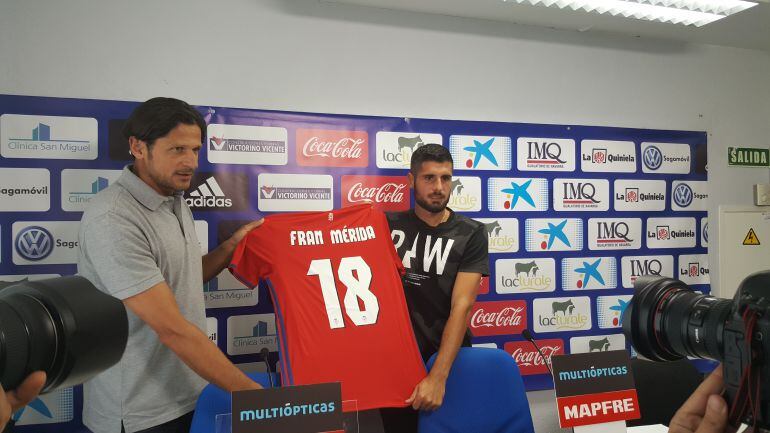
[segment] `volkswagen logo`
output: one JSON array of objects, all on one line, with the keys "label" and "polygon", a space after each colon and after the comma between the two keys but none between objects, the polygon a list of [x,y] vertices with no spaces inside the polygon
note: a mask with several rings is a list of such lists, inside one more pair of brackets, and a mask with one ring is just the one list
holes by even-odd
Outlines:
[{"label": "volkswagen logo", "polygon": [[693,193],[691,188],[687,183],[682,183],[677,185],[673,193],[673,198],[676,204],[680,207],[688,207],[692,203],[693,199]]},{"label": "volkswagen logo", "polygon": [[23,229],[17,236],[15,242],[15,248],[18,254],[26,260],[35,261],[41,260],[49,256],[53,249],[53,238],[49,231],[44,228],[37,226],[33,226]]},{"label": "volkswagen logo", "polygon": [[708,228],[708,222],[706,222],[703,226],[702,231],[703,242],[708,243],[709,239]]},{"label": "volkswagen logo", "polygon": [[643,153],[643,161],[646,167],[651,170],[657,170],[661,167],[662,163],[662,152],[655,146],[648,146]]}]

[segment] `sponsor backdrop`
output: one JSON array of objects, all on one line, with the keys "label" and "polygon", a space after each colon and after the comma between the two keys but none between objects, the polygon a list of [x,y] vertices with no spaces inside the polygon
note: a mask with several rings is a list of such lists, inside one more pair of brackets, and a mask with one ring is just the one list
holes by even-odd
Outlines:
[{"label": "sponsor backdrop", "polygon": [[[389,212],[408,209],[413,201],[405,178],[411,153],[424,143],[438,143],[450,149],[456,163],[450,207],[484,223],[489,237],[491,277],[484,280],[469,324],[475,344],[507,350],[520,366],[528,390],[552,387],[547,371],[530,343],[519,337],[524,327],[532,330],[546,356],[629,348],[620,330],[620,317],[631,296],[634,279],[648,273],[680,278],[702,292],[709,292],[706,168],[706,134],[699,132],[535,124],[433,120],[278,112],[199,106],[209,125],[198,172],[185,197],[193,211],[203,253],[212,248],[242,223],[275,212],[322,211],[368,201]],[[137,103],[127,102],[10,96],[0,98],[0,281],[15,281],[76,273],[78,220],[94,195],[115,181],[130,157],[119,128]],[[210,338],[236,363],[252,371],[266,368],[257,354],[265,347],[271,351],[270,362],[275,366],[278,356],[273,308],[264,288],[249,290],[225,272],[202,287],[206,302]],[[80,424],[81,392],[79,387],[39,399],[19,416],[19,425],[34,425],[34,431],[86,431]]]}]

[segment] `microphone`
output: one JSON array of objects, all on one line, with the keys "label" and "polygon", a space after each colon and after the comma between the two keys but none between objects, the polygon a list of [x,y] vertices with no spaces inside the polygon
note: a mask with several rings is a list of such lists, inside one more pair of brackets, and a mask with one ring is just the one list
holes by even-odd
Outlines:
[{"label": "microphone", "polygon": [[535,341],[529,329],[525,328],[521,334],[522,337],[532,343],[538,352],[551,375],[553,378],[553,372],[550,367],[549,360],[545,357],[540,348]]},{"label": "microphone", "polygon": [[270,388],[274,388],[273,377],[270,364],[268,360],[269,354],[269,349],[265,347],[259,352],[262,356],[263,361],[265,364],[267,370],[270,386]]}]

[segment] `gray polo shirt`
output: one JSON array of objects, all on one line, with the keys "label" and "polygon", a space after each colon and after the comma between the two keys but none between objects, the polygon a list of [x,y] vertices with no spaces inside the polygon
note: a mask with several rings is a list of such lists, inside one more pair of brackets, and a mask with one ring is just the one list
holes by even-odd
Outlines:
[{"label": "gray polo shirt", "polygon": [[[164,196],[157,193],[126,167],[118,180],[95,197],[82,216],[79,237],[80,250],[77,273],[90,280],[98,289],[122,300],[141,293],[162,281],[168,284],[184,317],[205,332],[206,327],[202,280],[201,252],[191,212],[180,195]],[[95,433],[121,433],[121,420],[127,433],[132,433],[162,424],[194,410],[196,400],[206,383],[161,342],[158,335],[128,309],[129,331],[127,348],[120,362],[84,385],[83,423]]]}]

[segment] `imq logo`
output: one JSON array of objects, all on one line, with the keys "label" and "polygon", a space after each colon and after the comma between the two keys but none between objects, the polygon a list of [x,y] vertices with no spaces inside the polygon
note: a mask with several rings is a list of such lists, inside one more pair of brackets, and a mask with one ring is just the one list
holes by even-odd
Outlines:
[{"label": "imq logo", "polygon": [[533,345],[527,341],[518,341],[505,343],[504,350],[509,353],[517,364],[522,375],[550,374],[546,363],[550,365],[552,356],[565,354],[564,342],[560,339],[537,339],[536,342],[542,353],[542,356]]},{"label": "imq logo", "polygon": [[538,138],[521,137],[517,139],[517,168],[521,171],[552,171],[571,172],[575,170],[575,141],[571,139]]},{"label": "imq logo", "polygon": [[643,173],[689,174],[691,163],[692,158],[690,145],[686,144],[672,143],[657,143],[643,142],[641,145],[643,167]]},{"label": "imq logo", "polygon": [[570,338],[570,353],[579,353],[602,352],[617,350],[625,350],[626,348],[625,338],[623,334],[613,334],[609,335],[600,335],[576,337]]},{"label": "imq logo", "polygon": [[209,124],[207,128],[207,157],[209,162],[216,164],[283,165],[288,163],[288,134],[286,128],[274,127],[241,125]]},{"label": "imq logo", "polygon": [[448,206],[454,210],[458,211],[475,212],[481,210],[481,179],[478,177],[471,177],[453,176],[449,201]]},{"label": "imq logo", "polygon": [[553,183],[553,202],[554,210],[559,211],[607,211],[609,208],[609,181],[605,179],[555,179]]},{"label": "imq logo", "polygon": [[583,249],[583,221],[576,218],[570,218],[560,219],[556,218],[554,219],[527,219],[525,223],[525,241],[527,251],[578,251]]},{"label": "imq logo", "polygon": [[496,292],[500,294],[526,293],[539,292],[551,292],[556,290],[556,281],[555,260],[552,258],[540,258],[538,259],[498,259],[495,263],[496,287]]},{"label": "imq logo", "polygon": [[666,182],[662,180],[653,180],[619,179],[614,181],[614,208],[618,211],[661,211],[665,210],[666,202]]},{"label": "imq logo", "polygon": [[652,275],[664,277],[673,278],[674,276],[673,256],[667,255],[661,256],[626,256],[621,258],[622,280],[622,285],[626,288],[633,288],[637,279],[642,276]]},{"label": "imq logo", "polygon": [[695,247],[696,241],[696,222],[695,218],[649,218],[647,221],[647,248],[690,248]]},{"label": "imq logo", "polygon": [[509,137],[478,136],[452,135],[450,138],[450,144],[449,148],[454,161],[454,168],[460,170],[510,170],[512,166],[511,161],[511,141]]},{"label": "imq logo", "polygon": [[488,253],[504,253],[517,252],[519,249],[519,226],[518,219],[512,218],[476,218],[476,220],[484,224],[488,239]]},{"label": "imq logo", "polygon": [[544,211],[548,209],[548,184],[545,179],[535,178],[489,178],[488,185],[488,191],[489,207],[491,211]]},{"label": "imq logo", "polygon": [[681,181],[672,182],[672,210],[679,211],[707,211],[708,202],[707,182],[703,181],[689,181],[685,182]]},{"label": "imq logo", "polygon": [[615,257],[593,257],[591,258],[566,258],[562,260],[562,286],[564,290],[580,290],[611,289],[617,287],[617,269]]},{"label": "imq logo", "polygon": [[192,178],[191,188],[186,191],[184,197],[189,207],[194,211],[237,211],[250,209],[248,194],[248,179],[246,174],[222,172],[213,173],[209,172],[199,172]]},{"label": "imq logo", "polygon": [[680,255],[678,258],[679,268],[677,277],[686,284],[691,285],[710,284],[709,272],[708,255],[704,254],[694,254],[692,255]]},{"label": "imq logo", "polygon": [[581,145],[581,169],[585,172],[617,172],[632,173],[636,171],[636,150],[633,142],[629,141],[582,140]]},{"label": "imq logo", "polygon": [[404,132],[378,131],[376,137],[376,164],[378,168],[391,169],[408,169],[410,166],[411,154],[418,148],[426,144],[435,144],[442,145],[442,136],[439,134],[419,132]]},{"label": "imq logo", "polygon": [[642,222],[640,218],[592,218],[588,220],[589,236],[589,250],[614,250],[637,249],[641,248],[643,235],[642,234]]},{"label": "imq logo", "polygon": [[587,330],[592,327],[590,301],[590,297],[571,297],[569,298],[539,298],[533,300],[533,322],[535,332],[561,332],[583,330]]}]

